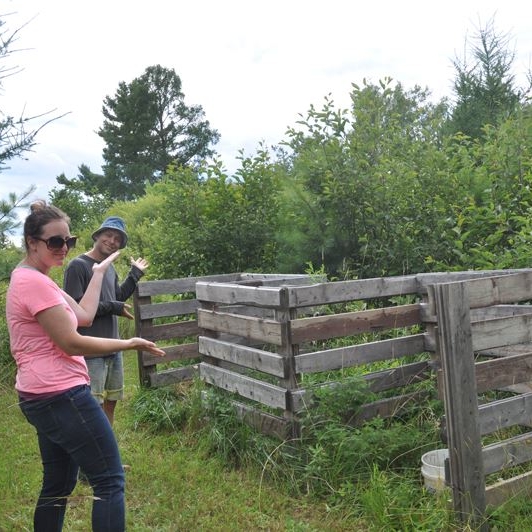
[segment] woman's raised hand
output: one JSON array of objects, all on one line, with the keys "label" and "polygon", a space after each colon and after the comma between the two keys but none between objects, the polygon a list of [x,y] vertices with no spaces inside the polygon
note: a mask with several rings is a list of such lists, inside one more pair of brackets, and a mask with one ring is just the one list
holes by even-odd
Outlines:
[{"label": "woman's raised hand", "polygon": [[93,266],[93,273],[100,271],[103,273],[107,270],[110,265],[111,264],[117,259],[120,254],[119,250],[113,253],[99,263],[95,263]]}]

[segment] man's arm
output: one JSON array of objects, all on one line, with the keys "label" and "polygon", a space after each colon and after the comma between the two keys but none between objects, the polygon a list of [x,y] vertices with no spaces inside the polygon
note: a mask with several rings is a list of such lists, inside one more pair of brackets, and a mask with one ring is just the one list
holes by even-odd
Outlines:
[{"label": "man's arm", "polygon": [[141,258],[135,259],[131,258],[131,268],[125,280],[121,284],[116,286],[116,299],[119,301],[126,301],[134,292],[139,280],[144,274],[145,269],[150,265],[145,259]]}]

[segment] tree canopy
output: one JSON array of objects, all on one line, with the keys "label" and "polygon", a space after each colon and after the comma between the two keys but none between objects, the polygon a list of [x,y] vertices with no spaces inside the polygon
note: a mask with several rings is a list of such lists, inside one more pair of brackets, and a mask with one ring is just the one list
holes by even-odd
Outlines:
[{"label": "tree canopy", "polygon": [[489,21],[485,26],[479,28],[470,43],[466,48],[467,52],[463,58],[456,57],[453,63],[456,74],[453,87],[456,100],[449,125],[451,133],[460,132],[472,138],[481,138],[485,125],[498,125],[517,111],[520,103],[524,102],[532,87],[518,87],[512,70],[515,57],[514,51],[509,48],[509,36],[496,31],[493,21]]},{"label": "tree canopy", "polygon": [[186,105],[180,79],[174,70],[155,65],[147,68],[143,74],[129,83],[121,82],[114,96],[106,96],[103,107],[104,122],[98,133],[105,142],[103,171],[105,179],[101,183],[100,192],[107,193],[112,197],[125,200],[135,198],[144,194],[146,184],[153,184],[162,178],[169,164],[188,166],[214,154],[212,146],[218,142],[219,134],[205,118],[202,107],[198,105]]}]

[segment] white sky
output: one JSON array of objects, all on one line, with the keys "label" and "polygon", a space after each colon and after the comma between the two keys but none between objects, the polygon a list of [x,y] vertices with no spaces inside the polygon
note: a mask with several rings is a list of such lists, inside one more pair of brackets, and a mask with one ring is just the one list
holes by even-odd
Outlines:
[{"label": "white sky", "polygon": [[361,84],[364,77],[374,83],[389,75],[409,89],[416,85],[429,88],[436,99],[449,94],[454,74],[451,59],[463,56],[465,38],[474,36],[476,29],[493,19],[498,33],[508,33],[516,53],[516,74],[524,73],[532,64],[532,5],[520,0],[451,0],[443,1],[417,0],[366,2],[351,0],[270,0],[266,3],[252,0],[152,0],[147,2],[136,0],[0,0],[0,15],[7,23],[5,27],[13,31],[24,24],[15,47],[23,50],[13,55],[8,64],[23,67],[23,71],[4,80],[0,101],[0,110],[8,116],[35,115],[55,109],[57,114],[70,113],[41,131],[34,151],[27,154],[27,160],[11,161],[11,168],[0,173],[0,199],[10,192],[22,193],[31,183],[39,187],[33,197],[46,197],[61,172],[72,179],[83,162],[96,172],[101,171],[103,142],[96,133],[103,121],[101,110],[105,95],[114,96],[120,81],[130,82],[149,66],[157,64],[174,69],[181,79],[186,104],[200,104],[212,126],[222,134],[216,148],[230,173],[238,167],[236,157],[240,149],[252,156],[261,140],[268,145],[280,143],[288,126],[295,126],[299,114],[305,114],[312,103],[320,107],[329,92],[337,104],[346,108],[352,83]]}]

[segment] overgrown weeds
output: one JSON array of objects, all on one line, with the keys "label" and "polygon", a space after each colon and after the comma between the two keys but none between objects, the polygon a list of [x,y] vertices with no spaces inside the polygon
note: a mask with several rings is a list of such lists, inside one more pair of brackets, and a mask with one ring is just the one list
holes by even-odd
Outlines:
[{"label": "overgrown weeds", "polygon": [[[208,456],[220,457],[229,470],[247,469],[260,471],[260,485],[272,486],[294,497],[304,497],[316,503],[324,504],[329,511],[366,524],[368,530],[400,531],[456,530],[457,525],[451,508],[449,491],[437,494],[427,491],[423,485],[420,470],[421,456],[424,452],[442,445],[439,439],[439,421],[442,406],[436,401],[427,404],[425,409],[416,411],[395,420],[374,419],[357,427],[350,426],[344,422],[344,409],[353,410],[360,402],[356,397],[361,385],[355,378],[351,384],[351,401],[342,399],[342,394],[349,394],[349,385],[336,396],[338,404],[334,404],[334,394],[325,388],[314,409],[309,409],[304,417],[301,437],[296,440],[281,441],[262,435],[239,420],[226,394],[214,389],[205,389],[200,381],[194,385],[201,388],[201,409],[206,415],[198,426],[196,416],[195,432],[201,447]],[[515,530],[526,530],[513,527],[513,523],[524,522],[530,514],[528,508],[522,508],[520,516],[499,509],[491,519],[500,527]]]}]

